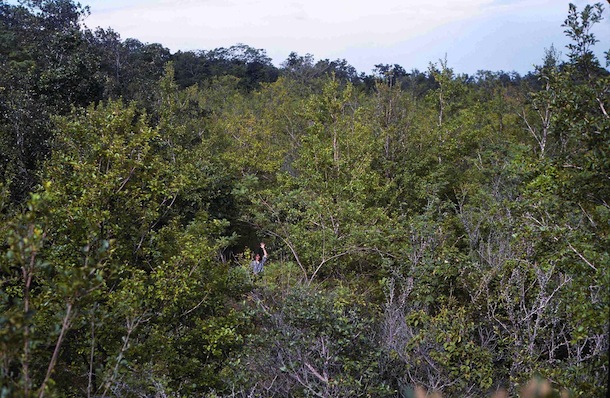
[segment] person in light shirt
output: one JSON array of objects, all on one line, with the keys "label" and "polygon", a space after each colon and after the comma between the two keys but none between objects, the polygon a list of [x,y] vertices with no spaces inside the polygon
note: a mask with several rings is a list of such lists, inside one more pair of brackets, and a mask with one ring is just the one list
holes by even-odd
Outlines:
[{"label": "person in light shirt", "polygon": [[257,252],[255,255],[254,259],[250,264],[255,275],[260,273],[263,269],[265,263],[268,257],[268,254],[265,247],[265,243],[261,241],[260,246],[263,252],[263,255],[262,260],[260,254]]}]

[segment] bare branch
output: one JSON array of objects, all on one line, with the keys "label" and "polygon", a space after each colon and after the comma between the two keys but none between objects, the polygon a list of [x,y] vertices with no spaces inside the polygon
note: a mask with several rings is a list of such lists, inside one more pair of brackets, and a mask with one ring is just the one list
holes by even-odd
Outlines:
[{"label": "bare branch", "polygon": [[125,179],[121,185],[116,191],[115,194],[119,193],[125,186],[133,175],[134,172],[136,167],[134,166],[133,166],[130,171],[128,176]]},{"label": "bare branch", "polygon": [[324,264],[330,261],[343,256],[354,253],[359,252],[373,250],[375,249],[364,248],[362,247],[352,247],[354,248],[350,248],[343,252],[339,253],[327,258],[322,260],[313,273],[309,279],[308,284],[312,283],[314,278]]},{"label": "bare branch", "polygon": [[603,103],[599,97],[596,98],[600,106],[600,108],[602,112],[606,118],[610,118],[610,117],[607,112],[605,108]]},{"label": "bare branch", "polygon": [[62,326],[59,336],[56,342],[55,348],[48,366],[46,374],[44,379],[40,387],[39,392],[39,398],[45,397],[44,396],[46,388],[55,367],[59,354],[60,348],[63,342],[66,333],[70,326],[72,318],[73,303],[70,300],[67,305],[66,313],[63,319]]},{"label": "bare branch", "polygon": [[328,378],[321,375],[320,374],[315,368],[307,362],[304,362],[305,366],[321,381],[327,384],[328,382]]},{"label": "bare branch", "polygon": [[201,301],[192,308],[180,315],[183,316],[187,315],[195,310],[202,305],[205,300],[209,297],[209,293],[208,291]]},{"label": "bare branch", "polygon": [[566,241],[571,250],[575,253],[588,265],[593,269],[596,271],[599,270],[590,262],[575,248],[571,245],[569,241]]},{"label": "bare branch", "polygon": [[303,272],[304,274],[305,279],[308,279],[308,275],[306,270],[302,264],[294,247],[289,240],[272,231],[266,229],[266,233],[281,239],[289,248],[294,256],[295,260]]}]

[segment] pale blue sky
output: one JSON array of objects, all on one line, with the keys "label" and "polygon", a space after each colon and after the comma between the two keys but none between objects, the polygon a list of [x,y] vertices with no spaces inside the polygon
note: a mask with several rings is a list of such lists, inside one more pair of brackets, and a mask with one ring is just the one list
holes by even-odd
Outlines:
[{"label": "pale blue sky", "polygon": [[[80,0],[81,4],[90,6],[91,15],[85,22],[88,27],[111,27],[124,38],[135,38],[146,43],[159,43],[171,50],[207,50],[242,43],[265,50],[278,66],[292,50],[301,54],[312,53],[316,60],[344,58],[361,72],[369,73],[377,63],[399,64],[408,70],[414,68],[425,70],[430,62],[436,62],[446,55],[449,66],[459,73],[475,73],[478,69],[516,71],[522,74],[533,70],[533,65],[541,63],[545,49],[552,45],[565,55],[567,40],[561,26],[566,17],[570,0],[385,0],[373,1],[351,0]],[[604,19],[594,30],[599,42],[595,48],[601,61],[603,52],[610,48],[610,5],[604,0]],[[580,9],[594,1],[571,0]]]}]

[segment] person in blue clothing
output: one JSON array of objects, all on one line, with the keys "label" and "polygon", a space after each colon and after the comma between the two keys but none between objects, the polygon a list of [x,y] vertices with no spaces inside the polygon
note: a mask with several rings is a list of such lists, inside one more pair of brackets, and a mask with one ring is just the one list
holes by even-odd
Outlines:
[{"label": "person in blue clothing", "polygon": [[268,257],[268,254],[265,247],[265,243],[261,241],[260,246],[263,252],[263,255],[262,260],[260,254],[257,252],[255,255],[254,259],[250,264],[255,275],[260,273],[263,269],[265,263]]}]

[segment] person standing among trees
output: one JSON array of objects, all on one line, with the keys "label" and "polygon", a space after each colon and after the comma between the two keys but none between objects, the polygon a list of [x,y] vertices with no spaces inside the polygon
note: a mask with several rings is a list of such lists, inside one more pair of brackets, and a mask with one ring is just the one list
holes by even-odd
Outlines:
[{"label": "person standing among trees", "polygon": [[265,243],[261,241],[260,246],[263,252],[263,255],[262,260],[259,252],[256,253],[254,259],[250,264],[252,268],[255,275],[260,273],[263,269],[265,263],[268,257],[268,254],[265,247]]}]

